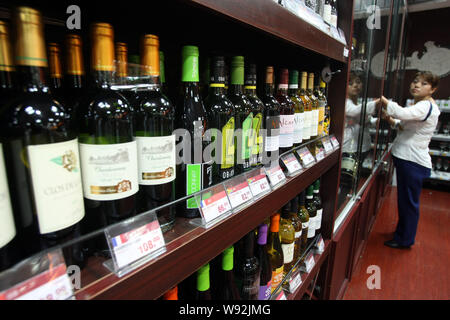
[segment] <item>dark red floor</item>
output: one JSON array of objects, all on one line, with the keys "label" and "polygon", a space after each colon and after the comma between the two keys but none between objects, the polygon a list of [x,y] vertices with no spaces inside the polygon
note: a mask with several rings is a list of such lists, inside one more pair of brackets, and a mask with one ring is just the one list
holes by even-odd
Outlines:
[{"label": "dark red floor", "polygon": [[[384,241],[391,239],[396,226],[397,218],[397,191],[395,187],[390,187],[381,208],[361,260],[359,262],[344,296],[344,300],[400,300],[418,299],[425,300],[450,299],[450,193],[424,189],[421,195],[419,224],[415,244],[408,250],[400,250],[392,249],[383,245]],[[367,273],[367,268],[372,265],[379,266],[381,278],[381,289],[368,289],[367,281],[371,274]]]}]

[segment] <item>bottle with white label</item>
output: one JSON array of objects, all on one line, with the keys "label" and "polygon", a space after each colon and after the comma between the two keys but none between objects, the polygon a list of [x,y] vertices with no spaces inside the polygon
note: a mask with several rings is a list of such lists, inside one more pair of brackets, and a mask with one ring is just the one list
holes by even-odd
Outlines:
[{"label": "bottle with white label", "polygon": [[[279,103],[274,96],[274,71],[272,66],[268,66],[266,69],[265,90],[264,94],[262,98],[265,106],[264,113],[264,127],[266,130],[264,145],[264,156],[270,159],[278,161],[279,148],[280,116],[280,111],[281,107]],[[262,162],[266,163],[269,161],[264,161]]]},{"label": "bottle with white label", "polygon": [[[319,101],[317,97],[315,96],[313,91],[314,87],[314,73],[309,73],[308,76],[308,86],[307,93],[309,97],[312,102],[312,113],[310,130],[310,139],[313,140],[317,138],[318,137],[319,115]],[[315,153],[312,154],[315,155]]]},{"label": "bottle with white label", "polygon": [[280,109],[280,154],[288,151],[292,149],[293,145],[294,125],[295,109],[295,105],[293,101],[289,98],[288,93],[289,73],[288,69],[280,69],[280,78],[277,91],[276,98],[280,104],[281,108]]},{"label": "bottle with white label", "polygon": [[338,13],[337,10],[337,0],[331,0],[331,8],[330,23],[333,27],[337,28]]},{"label": "bottle with white label", "polygon": [[290,208],[289,210],[289,205],[285,205],[281,211],[281,216],[280,220],[279,231],[284,260],[284,275],[286,275],[292,268],[295,263],[294,258],[296,238],[296,231],[290,218],[289,214]]},{"label": "bottle with white label", "polygon": [[299,74],[297,70],[291,70],[289,74],[289,96],[294,103],[295,104],[294,123],[293,146],[296,147],[302,143],[303,139],[304,117],[304,105],[303,101],[298,94],[299,88],[298,84],[299,80]]},{"label": "bottle with white label", "polygon": [[304,106],[303,133],[302,139],[304,143],[309,141],[311,136],[312,109],[312,102],[307,93],[307,72],[302,72],[301,75],[301,84],[299,92],[299,96],[302,101]]},{"label": "bottle with white label", "polygon": [[[174,126],[175,109],[172,103],[161,91],[160,79],[159,40],[155,35],[147,34],[142,37],[141,44],[141,74],[144,78],[136,92],[134,109],[135,115],[135,140],[137,144],[138,172],[139,185],[138,202],[139,212],[145,212],[175,200],[176,156]],[[173,205],[157,211],[159,223],[163,232],[170,230],[174,226],[175,216],[175,209]]]},{"label": "bottle with white label", "polygon": [[302,236],[302,222],[298,214],[298,196],[294,197],[287,206],[289,210],[287,214],[295,230],[295,238],[294,259],[294,263],[296,263],[300,255]]},{"label": "bottle with white label", "polygon": [[307,238],[307,245],[308,245],[313,241],[315,236],[317,211],[313,197],[313,187],[312,185],[307,188],[306,195],[306,208],[309,214],[309,224]]},{"label": "bottle with white label", "polygon": [[320,180],[318,180],[313,184],[314,188],[313,193],[313,198],[316,208],[317,212],[316,219],[316,234],[320,234],[321,230],[322,218],[323,207],[321,198],[320,193]]},{"label": "bottle with white label", "polygon": [[[80,104],[79,117],[77,121],[79,128],[79,145],[83,183],[83,189],[87,214],[83,232],[91,232],[136,215],[136,196],[139,189],[137,151],[137,143],[134,139],[132,109],[127,100],[122,94],[111,89],[115,67],[114,58],[114,32],[112,26],[107,23],[96,23],[91,26],[92,50],[92,75],[91,94]],[[107,243],[102,239],[90,249],[103,251],[107,254]]]},{"label": "bottle with white label", "polygon": [[[25,257],[47,248],[62,244],[79,236],[81,222],[85,216],[78,145],[76,136],[67,125],[65,109],[51,94],[46,83],[47,62],[42,17],[39,11],[28,7],[19,7],[12,13],[16,28],[16,61],[19,95],[9,103],[0,118],[0,133],[11,200],[17,235],[21,248],[21,252]],[[64,250],[66,263],[82,265],[84,256],[76,245]],[[13,230],[8,226],[10,235]],[[2,214],[6,214],[1,208]]]},{"label": "bottle with white label", "polygon": [[331,18],[332,4],[331,6],[332,0],[325,0],[323,12],[322,19],[323,17],[324,22],[331,25]]}]

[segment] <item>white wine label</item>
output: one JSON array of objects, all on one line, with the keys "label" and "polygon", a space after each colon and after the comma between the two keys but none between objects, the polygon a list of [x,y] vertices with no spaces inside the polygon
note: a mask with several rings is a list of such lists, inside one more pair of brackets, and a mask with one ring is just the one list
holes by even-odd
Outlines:
[{"label": "white wine label", "polygon": [[313,111],[305,111],[304,114],[304,119],[303,136],[303,140],[307,140],[310,139],[311,133],[312,112]]},{"label": "white wine label", "polygon": [[314,237],[316,228],[315,229],[316,221],[316,217],[310,217],[309,222],[309,226],[307,236],[307,238],[312,238]]},{"label": "white wine label", "polygon": [[13,239],[16,234],[10,198],[4,162],[2,145],[0,143],[0,248],[4,247],[7,244]]},{"label": "white wine label", "polygon": [[323,19],[326,23],[331,24],[331,5],[329,4],[325,4],[324,7],[323,15]]},{"label": "white wine label", "polygon": [[317,136],[318,134],[319,116],[319,110],[313,110],[312,112],[311,129],[311,136]]},{"label": "white wine label", "polygon": [[134,194],[139,190],[138,181],[137,148],[136,141],[126,143],[98,145],[94,144],[79,144],[80,150],[84,196],[91,200],[106,201],[122,199]]},{"label": "white wine label", "polygon": [[322,215],[323,209],[319,209],[318,211],[317,209],[316,222],[316,230],[320,229],[321,227]]},{"label": "white wine label", "polygon": [[293,145],[294,122],[294,115],[280,115],[280,146],[281,148],[292,147]]},{"label": "white wine label", "polygon": [[80,161],[77,138],[70,141],[39,145],[34,145],[28,146],[28,155],[31,173],[32,183],[38,219],[41,234],[49,233],[61,230],[71,226],[80,221],[85,215],[84,209],[83,194],[80,167]]},{"label": "white wine label", "polygon": [[295,244],[293,241],[291,244],[281,244],[282,249],[284,258],[284,264],[290,263],[293,261]]},{"label": "white wine label", "polygon": [[295,233],[295,237],[296,239],[300,238],[302,234],[302,230],[299,231]]},{"label": "white wine label", "polygon": [[138,164],[138,170],[139,184],[144,185],[157,185],[167,183],[173,181],[176,177],[176,172],[175,168],[176,163],[175,148],[175,135],[170,136],[150,137],[134,137],[137,144]]},{"label": "white wine label", "polygon": [[293,143],[301,143],[303,138],[304,120],[304,113],[295,113],[294,118],[294,126]]},{"label": "white wine label", "polygon": [[355,159],[354,159],[347,157],[343,157],[341,161],[341,170],[344,169],[345,169],[351,172],[354,172],[355,168]]},{"label": "white wine label", "polygon": [[265,151],[270,152],[277,151],[279,148],[279,135],[275,135],[277,136],[266,136],[265,139]]}]

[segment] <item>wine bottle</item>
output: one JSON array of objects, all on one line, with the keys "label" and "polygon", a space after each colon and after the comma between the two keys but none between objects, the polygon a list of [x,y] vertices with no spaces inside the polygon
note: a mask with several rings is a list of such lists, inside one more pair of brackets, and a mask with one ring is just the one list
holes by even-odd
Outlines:
[{"label": "wine bottle", "polygon": [[5,22],[0,20],[0,49],[2,53],[0,56],[0,111],[4,108],[6,103],[11,100],[11,98],[15,96],[16,91],[15,80],[16,80],[15,71],[15,67],[13,61],[12,55],[12,51],[10,39],[10,34],[9,25]]},{"label": "wine bottle", "polygon": [[258,253],[257,255],[261,266],[260,281],[258,300],[267,300],[270,298],[272,285],[272,272],[271,263],[269,255],[267,251],[267,247],[268,225],[264,223],[258,227],[257,249]]},{"label": "wine bottle", "polygon": [[211,300],[210,279],[210,266],[208,262],[207,264],[201,267],[197,272],[197,282],[195,296],[195,300]]},{"label": "wine bottle", "polygon": [[[80,104],[80,110],[78,119],[79,129],[79,144],[83,181],[83,189],[87,214],[84,232],[89,232],[126,219],[136,214],[136,195],[139,190],[136,140],[133,139],[133,121],[131,109],[125,97],[117,91],[111,89],[115,67],[114,62],[114,32],[112,26],[107,23],[95,23],[91,26],[92,56],[92,81],[89,97]],[[107,251],[106,242],[102,241],[96,249]]]},{"label": "wine bottle", "polygon": [[135,99],[136,95],[136,85],[128,79],[128,45],[123,42],[116,42],[114,51],[115,53],[115,74],[111,88],[121,94],[126,98],[131,112],[134,112]]},{"label": "wine bottle", "polygon": [[234,257],[233,259],[234,251],[234,247],[232,246],[225,250],[222,254],[222,260],[220,278],[217,291],[218,293],[217,300],[241,300],[240,294],[236,284],[233,271],[234,263]]},{"label": "wine bottle", "polygon": [[323,19],[326,23],[331,25],[331,16],[332,6],[331,4],[332,0],[325,0],[323,14]]},{"label": "wine bottle", "polygon": [[270,159],[272,157],[272,153],[276,153],[273,156],[278,162],[279,144],[279,139],[280,111],[281,107],[280,105],[274,96],[274,71],[272,66],[268,66],[266,69],[265,90],[265,93],[262,99],[265,107],[264,112],[264,127],[266,130],[266,134],[264,143],[264,147],[265,155]]},{"label": "wine bottle", "polygon": [[294,102],[294,125],[293,142],[293,146],[296,147],[302,143],[303,139],[304,117],[304,106],[303,101],[298,94],[298,89],[299,75],[297,70],[292,70],[289,74],[289,91],[288,91],[290,99]]},{"label": "wine bottle", "polygon": [[327,103],[326,97],[325,96],[322,90],[322,84],[324,87],[324,83],[321,79],[318,84],[316,86],[314,91],[314,95],[318,98],[319,105],[318,110],[318,136],[321,137],[324,135],[324,129],[325,111]]},{"label": "wine bottle", "polygon": [[235,126],[236,130],[241,130],[241,134],[236,135],[235,143],[236,149],[235,155],[236,173],[238,174],[251,169],[251,160],[252,142],[251,137],[253,121],[253,109],[252,105],[248,99],[243,93],[244,79],[244,56],[236,56],[232,58],[231,67],[231,84],[228,96],[230,100],[234,105],[235,109]]},{"label": "wine bottle", "polygon": [[304,253],[307,247],[307,243],[309,227],[309,219],[310,219],[308,210],[306,208],[305,203],[305,199],[306,195],[304,190],[302,192],[299,197],[298,208],[298,214],[302,223],[302,237],[300,251],[300,255]]},{"label": "wine bottle", "polygon": [[175,286],[167,291],[163,296],[163,300],[178,300],[178,286]]},{"label": "wine bottle", "polygon": [[49,74],[49,87],[52,93],[52,96],[65,105],[63,87],[63,73],[61,61],[61,52],[60,47],[58,43],[52,42],[48,44],[48,52]]},{"label": "wine bottle", "polygon": [[[147,34],[142,37],[141,44],[141,71],[142,79],[134,99],[135,111],[135,140],[137,144],[138,171],[139,187],[138,199],[140,212],[147,211],[163,205],[175,200],[176,158],[174,127],[175,108],[169,99],[161,92],[159,52],[159,39],[156,35]],[[172,205],[156,212],[162,231],[166,232],[173,227],[175,220],[175,209]]]},{"label": "wine bottle", "polygon": [[252,134],[251,141],[252,139],[251,162],[252,166],[255,167],[262,163],[263,145],[263,137],[261,134],[261,129],[264,129],[263,115],[264,111],[264,104],[261,100],[257,95],[257,70],[255,64],[249,64],[248,68],[246,68],[244,93],[250,102],[252,106],[253,118],[252,130]]},{"label": "wine bottle", "polygon": [[306,195],[306,208],[309,214],[309,225],[307,237],[307,244],[309,245],[314,239],[315,235],[316,225],[317,209],[314,202],[313,195],[313,187],[312,185],[307,188]]},{"label": "wine bottle", "polygon": [[312,102],[307,93],[307,72],[302,72],[301,75],[301,84],[299,94],[300,97],[303,102],[304,106],[304,120],[303,137],[303,142],[306,142],[310,140],[311,136],[312,114]]},{"label": "wine bottle", "polygon": [[281,211],[280,226],[279,231],[284,260],[284,277],[291,270],[295,262],[294,260],[295,244],[296,240],[295,235],[295,229],[291,221],[289,216],[290,210],[289,205],[284,205]]},{"label": "wine bottle", "polygon": [[280,104],[280,153],[286,152],[292,149],[293,145],[294,123],[295,105],[293,101],[289,98],[288,93],[288,86],[289,74],[288,69],[280,69],[280,78],[277,91],[276,98]]},{"label": "wine bottle", "polygon": [[[211,128],[214,128],[213,140],[216,141],[216,150],[220,145],[221,155],[219,159],[217,151],[212,155],[217,159],[213,164],[213,183],[218,183],[234,176],[235,170],[234,157],[235,159],[234,133],[235,125],[234,106],[226,96],[224,91],[225,83],[225,62],[223,56],[214,56],[211,60],[211,73],[209,93],[205,101],[205,105],[207,109],[208,118]],[[216,140],[221,137],[220,143]]]},{"label": "wine bottle", "polygon": [[320,235],[321,229],[322,219],[323,207],[321,198],[320,193],[320,180],[316,180],[314,184],[313,185],[313,198],[317,212],[316,219],[316,229],[315,233]]},{"label": "wine bottle", "polygon": [[279,231],[280,217],[278,213],[271,216],[270,225],[270,231],[268,236],[267,251],[271,262],[272,276],[272,280],[271,294],[275,291],[283,279],[284,265],[284,258],[283,251],[281,247]]},{"label": "wine bottle", "polygon": [[[199,72],[198,68],[199,51],[197,46],[184,46],[182,49],[182,88],[181,95],[178,106],[181,110],[175,113],[177,128],[181,128],[186,130],[182,142],[188,142],[180,153],[183,161],[178,167],[177,191],[179,194],[178,198],[197,192],[212,185],[212,160],[207,162],[203,162],[203,151],[207,146],[208,142],[206,138],[204,139],[205,132],[209,129],[209,124],[207,120],[207,114],[200,94],[199,85]],[[194,218],[199,216],[199,212],[195,198],[191,198],[186,201],[180,203],[179,214],[184,217],[189,218]]]},{"label": "wine bottle", "polygon": [[[319,114],[319,102],[318,98],[314,95],[313,91],[314,85],[314,75],[313,73],[309,73],[308,78],[308,86],[307,93],[309,97],[312,102],[312,110],[311,127],[310,139],[313,140],[317,138],[318,136]],[[314,154],[315,156],[315,151]]]},{"label": "wine bottle", "polygon": [[293,226],[295,231],[295,235],[294,258],[294,264],[298,259],[299,257],[301,252],[302,232],[303,232],[302,223],[300,216],[298,214],[298,196],[294,197],[287,206],[290,209],[287,215]]},{"label": "wine bottle", "polygon": [[[0,134],[4,155],[12,207],[15,218],[17,236],[21,246],[21,253],[26,256],[47,248],[62,244],[79,236],[79,225],[85,216],[77,136],[68,128],[63,107],[51,94],[46,82],[46,76],[48,64],[45,46],[42,17],[39,11],[28,7],[19,7],[12,13],[16,28],[15,51],[15,63],[17,70],[19,94],[4,107],[0,119]],[[81,263],[83,258],[76,245],[63,250],[67,265]]]},{"label": "wine bottle", "polygon": [[244,257],[241,263],[238,267],[237,273],[238,275],[238,281],[240,285],[240,295],[243,300],[258,300],[260,281],[260,274],[261,270],[259,261],[255,254],[254,246],[255,242],[255,235],[254,230],[245,236],[244,241]]},{"label": "wine bottle", "polygon": [[160,76],[161,88],[161,92],[166,96],[168,96],[168,86],[166,81],[165,72],[165,58],[164,53],[163,51],[159,51],[160,59]]},{"label": "wine bottle", "polygon": [[331,25],[336,28],[337,28],[338,13],[337,12],[337,0],[331,0],[332,5],[331,7],[330,24]]},{"label": "wine bottle", "polygon": [[85,75],[84,63],[82,45],[82,40],[80,36],[75,34],[68,34],[65,39],[66,55],[66,65],[64,79],[64,91],[67,120],[71,129],[77,132],[78,128],[78,125],[76,121],[77,117],[77,113],[79,110],[80,101],[86,96]]}]

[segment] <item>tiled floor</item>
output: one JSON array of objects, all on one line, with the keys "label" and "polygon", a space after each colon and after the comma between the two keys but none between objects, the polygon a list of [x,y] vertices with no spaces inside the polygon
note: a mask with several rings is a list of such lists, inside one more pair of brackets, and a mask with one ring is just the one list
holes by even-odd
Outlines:
[{"label": "tiled floor", "polygon": [[[384,241],[391,239],[397,223],[397,191],[395,187],[391,187],[388,191],[368,240],[367,246],[359,262],[344,296],[344,300],[407,300],[412,299],[429,300],[442,299],[446,300],[450,299],[450,193],[424,189],[421,195],[419,224],[415,244],[409,250],[400,250],[392,249],[383,245]],[[367,283],[374,284],[374,272],[366,272],[371,265],[379,266],[381,289],[369,289]]]}]

